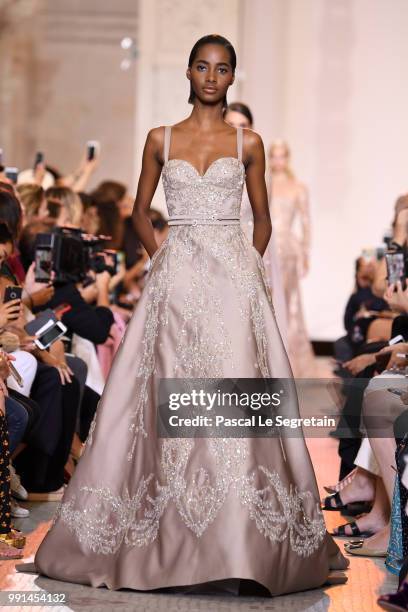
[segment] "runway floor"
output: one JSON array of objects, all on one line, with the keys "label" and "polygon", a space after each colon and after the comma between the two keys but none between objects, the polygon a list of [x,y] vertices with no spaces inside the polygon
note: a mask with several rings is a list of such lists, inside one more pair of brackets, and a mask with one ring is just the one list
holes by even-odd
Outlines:
[{"label": "runway floor", "polygon": [[[9,561],[0,563],[0,591],[42,591],[67,594],[68,605],[48,607],[32,607],[33,612],[40,610],[60,610],[89,611],[112,610],[116,607],[121,611],[190,611],[263,611],[272,610],[276,611],[351,612],[369,612],[380,609],[375,602],[379,594],[394,591],[397,585],[397,578],[389,573],[385,568],[383,559],[374,560],[366,558],[352,557],[346,585],[334,586],[271,599],[247,597],[207,596],[185,596],[162,594],[146,594],[129,591],[111,591],[54,581],[32,574],[15,572],[15,564],[20,562]],[[28,537],[24,562],[32,561],[36,550],[48,528],[51,517],[55,508],[56,503],[32,503],[27,505],[31,510],[31,516],[27,519],[16,521],[16,525],[26,532]],[[336,451],[336,442],[330,438],[307,440],[316,471],[321,494],[324,495],[323,485],[336,482],[338,471],[338,459]],[[344,521],[337,512],[330,512],[326,514],[328,530]],[[22,607],[0,606],[2,611],[30,610],[30,606]],[[343,541],[339,540],[340,548]]]}]

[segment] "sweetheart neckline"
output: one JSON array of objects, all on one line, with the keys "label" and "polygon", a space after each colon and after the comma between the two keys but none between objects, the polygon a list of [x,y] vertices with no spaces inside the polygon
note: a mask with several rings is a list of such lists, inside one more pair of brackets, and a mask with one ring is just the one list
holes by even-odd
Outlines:
[{"label": "sweetheart neckline", "polygon": [[223,156],[225,157],[220,157],[216,159],[211,163],[202,175],[193,164],[187,160],[179,158],[174,158],[167,160],[164,164],[163,168],[168,164],[173,161],[179,161],[185,163],[193,169],[199,178],[203,179],[209,171],[214,164],[222,160],[232,159],[240,163],[242,168],[245,172],[245,165],[241,160],[236,157],[230,156]]}]

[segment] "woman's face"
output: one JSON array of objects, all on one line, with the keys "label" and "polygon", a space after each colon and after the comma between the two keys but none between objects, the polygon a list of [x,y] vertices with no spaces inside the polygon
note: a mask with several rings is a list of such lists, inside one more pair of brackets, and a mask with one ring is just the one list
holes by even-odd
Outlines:
[{"label": "woman's face", "polygon": [[90,206],[84,211],[81,223],[81,227],[86,233],[94,235],[98,233],[100,221],[98,211],[96,206]]},{"label": "woman's face", "polygon": [[120,215],[122,219],[124,219],[131,216],[132,215],[133,207],[133,200],[131,196],[127,193],[126,193],[124,197],[117,203]]},{"label": "woman's face", "polygon": [[200,47],[191,67],[187,69],[187,77],[191,82],[193,90],[198,99],[204,103],[209,104],[216,104],[223,100],[230,86],[234,81],[234,77],[230,60],[230,54],[222,45],[216,44],[207,44]]},{"label": "woman's face", "polygon": [[7,243],[0,244],[0,264],[3,264],[7,259],[7,258],[11,256],[13,252],[13,246],[12,242],[5,242]]},{"label": "woman's face", "polygon": [[359,266],[358,270],[356,274],[356,280],[359,286],[363,288],[364,287],[370,287],[373,283],[375,272],[375,263],[371,260],[367,260],[362,257],[359,260]]},{"label": "woman's face", "polygon": [[233,110],[229,110],[225,115],[225,121],[230,125],[235,128],[250,128],[251,126],[249,119],[241,113]]},{"label": "woman's face", "polygon": [[269,161],[271,170],[275,172],[280,172],[288,170],[288,162],[289,162],[287,149],[283,146],[274,146],[270,152],[269,157]]}]

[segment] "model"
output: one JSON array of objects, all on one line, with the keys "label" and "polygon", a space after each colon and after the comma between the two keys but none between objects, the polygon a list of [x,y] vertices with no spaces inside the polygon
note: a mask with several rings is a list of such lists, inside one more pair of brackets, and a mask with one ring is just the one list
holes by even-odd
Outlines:
[{"label": "model", "polygon": [[[194,107],[190,117],[173,126],[156,128],[148,133],[133,215],[141,241],[152,258],[148,279],[113,365],[83,455],[68,486],[53,525],[37,552],[35,563],[38,572],[57,579],[113,589],[128,588],[143,590],[171,587],[183,590],[195,584],[200,591],[213,584],[239,594],[243,585],[255,585],[272,595],[317,587],[326,582],[331,568],[344,568],[347,563],[325,530],[314,473],[303,438],[158,438],[156,392],[161,378],[291,377],[290,368],[276,324],[271,300],[265,283],[262,259],[271,231],[265,180],[264,148],[260,137],[250,130],[236,130],[223,121],[227,90],[234,80],[236,61],[233,46],[221,36],[211,35],[200,39],[192,49],[186,74],[191,84],[190,100]],[[161,173],[170,217],[168,236],[158,250],[148,212]],[[240,226],[239,215],[245,177],[254,216],[254,246],[249,243]]]},{"label": "model", "polygon": [[301,286],[301,280],[309,271],[310,222],[308,193],[306,187],[296,179],[290,167],[290,152],[288,144],[280,140],[272,144],[269,151],[269,195],[271,216],[280,267],[282,274],[286,306],[287,332],[287,346],[290,363],[295,377],[316,377],[316,364],[311,344],[307,334],[302,305]]}]

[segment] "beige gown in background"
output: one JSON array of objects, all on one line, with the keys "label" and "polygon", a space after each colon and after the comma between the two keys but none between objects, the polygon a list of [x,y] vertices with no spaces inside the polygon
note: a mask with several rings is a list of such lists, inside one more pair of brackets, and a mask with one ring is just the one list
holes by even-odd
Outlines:
[{"label": "beige gown in background", "polygon": [[[166,127],[163,180],[170,220],[169,235],[153,257],[146,285],[117,354],[86,444],[85,451],[67,488],[52,527],[37,552],[34,562],[39,573],[62,580],[116,589],[127,588],[142,590],[202,584],[217,581],[237,593],[241,579],[257,581],[273,595],[317,587],[324,583],[334,560],[339,561],[339,550],[326,531],[313,470],[304,438],[159,439],[156,430],[156,392],[159,379],[167,377],[235,378],[291,377],[291,371],[276,323],[262,259],[240,228],[239,215],[246,170],[241,160],[242,130],[238,130],[238,157],[223,157],[213,162],[202,177],[188,161],[168,158],[171,130]],[[296,398],[291,411],[297,412]]]},{"label": "beige gown in background", "polygon": [[309,206],[307,195],[302,195],[290,197],[272,197],[270,188],[270,209],[273,231],[280,268],[284,292],[284,299],[286,307],[287,337],[286,346],[294,377],[316,377],[316,363],[311,343],[308,336],[303,311],[301,291],[301,276],[304,259],[309,258],[310,236],[310,229]]}]

